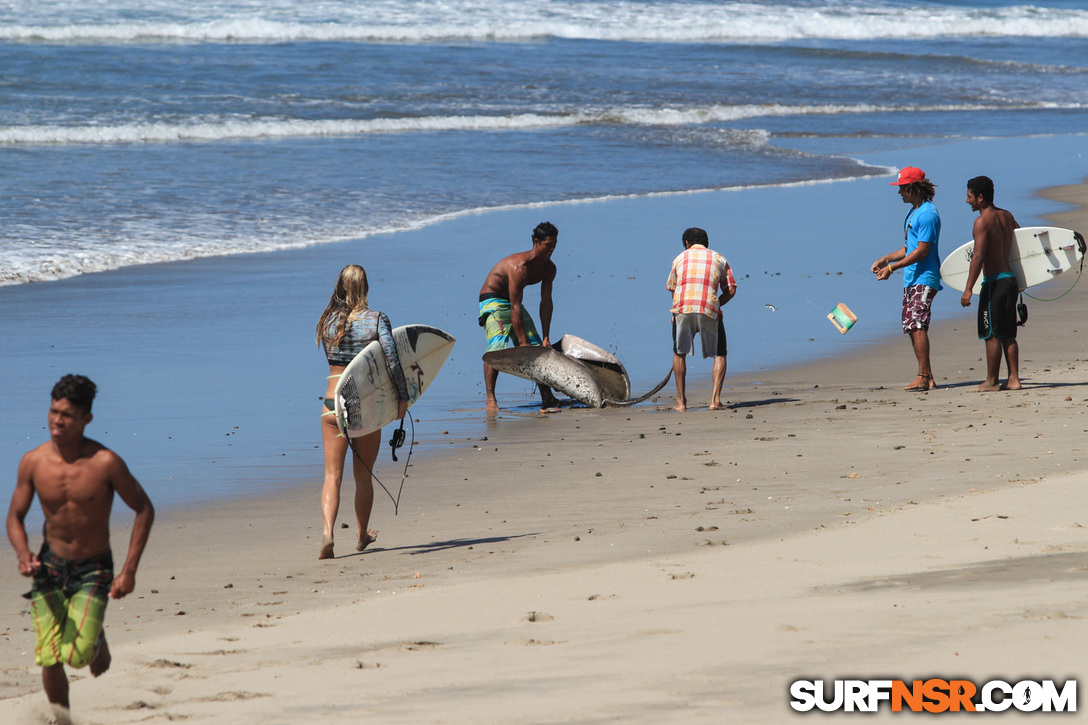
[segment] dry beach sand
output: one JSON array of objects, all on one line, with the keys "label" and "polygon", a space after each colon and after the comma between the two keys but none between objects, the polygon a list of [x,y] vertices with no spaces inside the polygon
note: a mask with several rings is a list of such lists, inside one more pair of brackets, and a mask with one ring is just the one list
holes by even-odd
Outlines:
[{"label": "dry beach sand", "polygon": [[[449,441],[447,450],[414,458],[397,518],[379,489],[374,519],[380,540],[363,555],[352,552],[353,530],[340,530],[336,560],[318,562],[320,470],[294,493],[159,516],[134,594],[111,605],[107,617],[114,667],[98,681],[79,671],[71,688],[77,723],[189,722],[194,723],[769,723],[793,719],[787,688],[794,679],[882,678],[1053,679],[1079,678],[1088,648],[1088,496],[1088,358],[1076,320],[1088,297],[1082,284],[1059,304],[1034,303],[1020,338],[1024,391],[978,394],[985,366],[971,319],[939,323],[932,339],[938,390],[921,394],[902,391],[916,370],[906,339],[889,341],[845,357],[727,382],[727,411],[706,411],[708,390],[693,389],[688,414],[672,413],[671,383],[654,405],[631,409],[571,410],[549,417],[502,415],[481,439]],[[0,722],[37,723],[48,713],[33,662],[33,634],[19,593],[27,588],[13,564],[1,568]],[[1084,209],[1052,220],[1088,232]],[[395,486],[399,477],[385,449],[380,474]],[[1084,186],[1055,190],[1071,201],[1088,199]],[[127,532],[114,532],[115,549],[121,557]]]}]

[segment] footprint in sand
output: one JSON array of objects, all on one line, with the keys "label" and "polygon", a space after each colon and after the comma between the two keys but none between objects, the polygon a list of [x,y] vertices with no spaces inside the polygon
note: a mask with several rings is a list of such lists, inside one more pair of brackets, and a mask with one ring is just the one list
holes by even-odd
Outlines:
[{"label": "footprint in sand", "polygon": [[542,612],[530,611],[525,619],[530,622],[547,622],[555,619],[552,615]]},{"label": "footprint in sand", "polygon": [[183,669],[187,669],[192,667],[192,665],[163,659],[158,659],[148,664],[147,667],[152,668]]},{"label": "footprint in sand", "polygon": [[268,693],[257,693],[242,691],[227,691],[196,700],[206,702],[225,702],[242,701],[273,696]]},{"label": "footprint in sand", "polygon": [[129,705],[124,708],[126,710],[137,710],[148,709],[152,710],[156,709],[155,706],[143,701],[138,701]]}]

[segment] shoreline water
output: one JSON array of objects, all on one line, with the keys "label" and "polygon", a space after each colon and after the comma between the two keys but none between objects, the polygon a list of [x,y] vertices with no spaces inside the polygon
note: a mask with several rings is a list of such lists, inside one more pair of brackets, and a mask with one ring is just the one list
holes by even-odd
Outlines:
[{"label": "shoreline water", "polygon": [[[28,431],[43,430],[39,408],[42,395],[62,373],[79,370],[102,386],[93,435],[123,454],[163,506],[185,506],[195,498],[243,497],[277,485],[284,469],[300,481],[320,472],[319,441],[308,423],[322,392],[314,382],[324,371],[311,329],[337,270],[346,262],[362,260],[371,269],[372,303],[398,324],[425,322],[447,330],[460,340],[436,383],[414,409],[420,456],[488,435],[482,411],[479,332],[472,303],[485,267],[501,254],[520,248],[542,215],[560,225],[554,338],[569,331],[608,349],[626,364],[636,393],[651,389],[669,368],[667,298],[663,281],[683,227],[702,224],[711,232],[711,245],[724,251],[739,275],[739,294],[726,311],[731,344],[727,396],[741,373],[755,381],[796,362],[837,357],[900,337],[896,318],[885,312],[899,305],[896,282],[875,283],[867,268],[872,259],[895,247],[901,204],[881,179],[566,203],[465,216],[426,229],[303,250],[208,259],[131,268],[57,282],[0,288],[8,334],[0,343],[0,357],[7,361],[0,381],[11,412],[0,423],[6,445],[0,452],[0,466],[13,469],[30,442]],[[999,184],[999,203],[1015,209],[1023,224],[1055,209],[1056,203],[1032,197],[1041,172],[1015,173],[1017,157],[1045,155],[1053,160],[1047,172],[1071,179],[1080,153],[1088,152],[1088,136],[912,143],[909,148],[882,148],[883,141],[866,140],[855,154],[866,163],[890,165],[894,159],[910,158],[942,181],[938,200],[944,222],[944,253],[957,246],[956,234],[968,234],[971,216],[953,184],[965,160],[983,156]],[[533,384],[502,375],[498,391],[505,417],[533,416],[537,406]],[[846,302],[861,319],[847,336],[840,335],[825,318],[838,302]],[[967,319],[953,294],[936,298],[936,318]],[[710,373],[693,364],[692,383],[703,384]],[[425,263],[404,263],[415,254],[426,256]],[[421,280],[419,267],[440,272]],[[853,210],[848,224],[842,220],[842,206]],[[617,238],[626,254],[617,260]]]},{"label": "shoreline water", "polygon": [[[1079,286],[1059,305],[1031,304],[1033,315],[1021,334],[1025,393],[974,394],[984,370],[971,316],[937,319],[932,337],[939,390],[919,395],[900,391],[914,370],[906,341],[881,338],[852,346],[846,355],[730,376],[729,410],[670,413],[671,400],[630,410],[575,410],[519,422],[503,416],[475,440],[450,440],[446,450],[416,459],[398,518],[380,497],[374,513],[380,540],[368,553],[317,563],[320,526],[315,475],[303,475],[273,494],[168,511],[159,519],[132,598],[111,605],[107,620],[115,657],[114,671],[99,680],[76,679],[72,697],[88,721],[135,722],[150,714],[199,722],[289,722],[320,716],[337,723],[377,716],[384,722],[688,721],[701,716],[746,724],[788,718],[785,694],[789,678],[939,674],[970,677],[1077,676],[1082,666],[1085,551],[1079,532],[1088,521],[1082,498],[1087,360],[1061,313],[1088,298]],[[42,711],[28,621],[16,597],[5,598],[0,712],[20,723]],[[1083,203],[1087,182],[1041,193]],[[10,566],[0,572],[5,591],[21,591],[25,583]],[[1084,206],[1059,218],[1074,228],[1088,227]],[[693,405],[705,404],[705,386],[692,385]],[[873,312],[895,323],[895,302]],[[120,550],[126,531],[120,526],[113,537]],[[269,465],[270,478],[292,475]]]}]

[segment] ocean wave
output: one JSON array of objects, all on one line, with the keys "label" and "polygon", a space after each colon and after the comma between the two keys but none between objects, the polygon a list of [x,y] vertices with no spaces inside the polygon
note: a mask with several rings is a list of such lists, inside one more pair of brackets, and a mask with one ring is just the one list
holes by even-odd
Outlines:
[{"label": "ocean wave", "polygon": [[406,224],[402,227],[377,229],[366,232],[347,232],[318,240],[293,238],[289,240],[279,239],[274,236],[219,238],[213,241],[180,236],[168,241],[156,241],[151,233],[141,240],[113,240],[108,244],[101,244],[94,238],[81,242],[64,241],[23,243],[11,242],[5,250],[0,251],[0,286],[60,280],[86,274],[103,272],[133,266],[232,255],[299,249],[321,243],[332,243],[364,238],[371,235],[411,229],[416,225]]},{"label": "ocean wave", "polygon": [[[723,191],[733,192],[761,188],[790,188],[831,183],[894,174],[895,168],[874,166],[855,160],[855,170],[850,174],[793,181],[727,185],[719,187],[590,196],[563,200],[548,200],[477,207],[407,218],[373,227],[345,229],[316,236],[279,235],[271,234],[249,237],[202,239],[191,235],[166,241],[155,241],[155,233],[139,234],[139,240],[112,240],[108,246],[89,240],[83,244],[69,240],[52,242],[12,243],[0,251],[0,287],[38,282],[56,281],[83,275],[148,264],[165,263],[231,255],[285,251],[333,243],[360,240],[380,235],[411,231],[454,219],[498,211],[590,204],[625,199],[683,196]],[[16,224],[10,238],[17,239],[20,235]]]},{"label": "ocean wave", "polygon": [[410,0],[387,0],[368,3],[286,1],[257,4],[237,2],[154,2],[147,4],[124,0],[94,10],[71,3],[24,3],[9,3],[0,14],[0,39],[18,42],[82,43],[113,42],[252,43],[306,41],[426,42],[431,41],[527,41],[546,37],[641,42],[770,42],[809,39],[863,40],[962,37],[1016,37],[1088,38],[1088,11],[1077,8],[1043,8],[1030,5],[987,7],[918,2],[910,3],[766,2],[589,2],[453,0],[440,5]]},{"label": "ocean wave", "polygon": [[562,114],[534,114],[409,117],[354,120],[231,120],[184,123],[143,123],[91,126],[36,125],[0,127],[0,146],[124,144],[301,138],[420,132],[479,131],[492,132],[534,130],[588,125],[685,126],[736,121],[755,118],[812,115],[875,114],[907,112],[969,112],[995,110],[1081,109],[1085,104],[1062,104],[1038,102],[1026,104],[982,104],[894,105],[860,104],[794,106],[782,104],[714,105],[684,109],[618,108]]}]

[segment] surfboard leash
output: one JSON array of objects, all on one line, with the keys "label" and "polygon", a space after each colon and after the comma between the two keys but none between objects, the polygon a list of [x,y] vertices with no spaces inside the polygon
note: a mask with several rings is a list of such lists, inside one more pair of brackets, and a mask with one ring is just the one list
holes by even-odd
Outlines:
[{"label": "surfboard leash", "polygon": [[[397,515],[399,508],[399,503],[407,475],[410,460],[416,441],[414,426],[414,418],[407,412],[405,417],[410,418],[411,428],[411,441],[409,445],[409,450],[405,462],[401,480],[396,499],[393,499],[395,515]],[[391,457],[394,462],[398,461],[396,453],[397,449],[403,446],[405,440],[404,419],[402,418],[400,422],[400,426],[393,432],[392,438],[388,442],[391,448]],[[384,484],[381,488],[385,489]]]},{"label": "surfboard leash", "polygon": [[[355,457],[362,463],[371,476],[385,492],[393,504],[395,517],[399,512],[399,503],[407,475],[407,471],[416,441],[414,422],[409,413],[405,415],[411,419],[411,439],[397,496],[394,498],[390,491],[378,477],[364,459],[357,451],[354,445],[354,439],[348,439],[350,449]],[[392,450],[392,460],[397,462],[396,449],[402,446],[406,437],[404,429],[404,419],[401,419],[399,428],[394,431],[393,436],[388,443]]]},{"label": "surfboard leash", "polygon": [[1021,295],[1037,301],[1056,301],[1061,299],[1070,293],[1080,280],[1083,273],[1084,261],[1085,254],[1088,247],[1083,236],[1078,232],[1073,231],[1081,255],[1080,264],[1077,277],[1069,289],[1057,297],[1053,298],[1039,298],[1021,291]]}]

